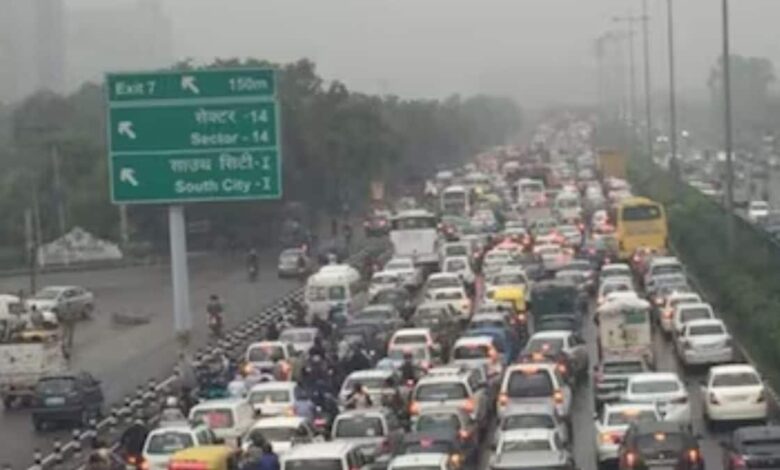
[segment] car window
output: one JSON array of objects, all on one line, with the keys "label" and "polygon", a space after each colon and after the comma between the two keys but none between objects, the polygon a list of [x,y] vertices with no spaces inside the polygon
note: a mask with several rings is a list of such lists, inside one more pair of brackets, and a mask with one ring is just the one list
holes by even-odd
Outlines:
[{"label": "car window", "polygon": [[509,378],[507,386],[507,395],[510,397],[548,397],[552,395],[554,390],[553,382],[549,372],[545,370],[537,370],[534,372],[518,371],[512,372]]},{"label": "car window", "polygon": [[193,447],[195,444],[190,433],[174,431],[165,431],[167,432],[157,433],[150,437],[145,449],[146,453],[154,455],[165,455],[172,454],[186,448]]},{"label": "car window", "polygon": [[266,402],[267,403],[286,403],[291,401],[290,391],[286,390],[259,390],[250,392],[249,397],[249,401],[254,404]]},{"label": "car window", "polygon": [[380,437],[384,435],[382,420],[376,417],[353,416],[355,417],[343,417],[336,422],[333,434],[334,438],[349,438],[372,437]]},{"label": "car window", "polygon": [[605,424],[608,426],[627,426],[633,423],[640,422],[655,422],[658,420],[656,414],[650,410],[615,410],[608,413]]},{"label": "car window", "polygon": [[445,383],[421,384],[416,388],[415,396],[418,401],[430,401],[451,400],[468,398],[468,393],[464,384],[458,382],[452,383]]},{"label": "car window", "polygon": [[667,393],[675,392],[680,390],[680,386],[677,381],[667,380],[659,380],[655,381],[644,381],[631,384],[631,392],[637,394],[644,394]]},{"label": "car window", "polygon": [[760,385],[761,381],[758,375],[752,372],[741,372],[737,373],[723,373],[715,375],[711,382],[713,387],[727,387]]},{"label": "car window", "polygon": [[197,410],[193,413],[192,418],[195,421],[203,421],[212,429],[224,429],[233,427],[234,423],[234,419],[232,411],[229,409],[223,409],[207,409]]},{"label": "car window", "polygon": [[555,428],[555,422],[553,416],[546,414],[537,414],[530,413],[526,414],[509,415],[501,422],[501,429],[505,431],[519,429],[551,429]]},{"label": "car window", "polygon": [[546,451],[553,450],[551,443],[548,439],[528,439],[526,440],[522,440],[504,441],[500,452],[523,452]]},{"label": "car window", "polygon": [[685,323],[693,320],[702,319],[708,319],[712,317],[711,311],[705,307],[699,308],[686,308],[680,311],[680,322]]},{"label": "car window", "polygon": [[669,450],[678,451],[686,447],[686,441],[685,437],[682,433],[674,432],[657,432],[650,434],[640,434],[635,437],[635,442],[636,448],[642,449],[643,453],[646,452]]},{"label": "car window", "polygon": [[532,338],[526,346],[526,351],[530,353],[538,352],[554,354],[560,352],[563,348],[563,338]]},{"label": "car window", "polygon": [[725,333],[723,326],[718,324],[711,324],[709,325],[693,325],[688,328],[688,335],[691,336],[720,335]]},{"label": "car window", "polygon": [[489,357],[487,345],[481,344],[472,344],[470,345],[463,345],[459,346],[454,350],[453,354],[453,358],[457,360],[482,359]]},{"label": "car window", "polygon": [[415,432],[425,432],[429,431],[454,429],[456,430],[460,428],[460,422],[457,416],[453,414],[424,414],[418,418],[415,424]]}]

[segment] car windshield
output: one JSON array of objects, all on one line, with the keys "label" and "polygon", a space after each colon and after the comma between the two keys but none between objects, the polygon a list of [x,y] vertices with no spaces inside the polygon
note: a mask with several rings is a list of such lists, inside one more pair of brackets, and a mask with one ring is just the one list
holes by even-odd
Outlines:
[{"label": "car windshield", "polygon": [[526,344],[526,351],[529,353],[534,353],[539,352],[547,354],[557,354],[563,349],[564,341],[562,338],[533,338]]},{"label": "car windshield", "polygon": [[655,381],[642,381],[631,384],[630,392],[637,394],[645,394],[668,393],[680,391],[680,386],[678,382],[673,380],[659,380]]},{"label": "car windshield", "polygon": [[604,363],[602,369],[604,374],[634,374],[644,372],[643,362],[639,361],[622,361],[620,362],[608,362]]},{"label": "car windshield", "polygon": [[465,399],[469,397],[465,386],[460,383],[435,383],[433,384],[422,384],[418,386],[415,392],[415,398],[419,401],[431,401],[452,400]]},{"label": "car windshield", "polygon": [[389,349],[387,357],[394,360],[403,360],[406,353],[411,354],[414,359],[425,359],[426,357],[425,349],[421,348],[413,348],[409,349],[405,348],[394,348],[390,350]]},{"label": "car windshield", "polygon": [[453,446],[451,442],[436,440],[429,438],[423,438],[416,441],[406,443],[404,451],[405,454],[423,453],[438,453],[449,454]]},{"label": "car windshield", "polygon": [[55,378],[48,378],[40,380],[36,386],[36,389],[38,393],[46,395],[58,395],[67,394],[74,390],[76,385],[75,379],[70,377],[57,377]]},{"label": "car windshield", "polygon": [[656,414],[651,410],[618,410],[610,412],[609,413],[606,418],[606,426],[627,426],[633,423],[640,422],[654,422],[658,421]]},{"label": "car windshield", "polygon": [[39,291],[35,294],[34,298],[42,300],[54,300],[59,296],[62,291],[58,289],[47,288]]},{"label": "car windshield", "polygon": [[429,289],[439,289],[451,287],[461,287],[461,282],[458,278],[442,277],[435,277],[428,280],[427,287]]},{"label": "car windshield", "polygon": [[146,453],[154,455],[165,455],[172,454],[186,448],[193,447],[195,444],[191,434],[182,432],[172,431],[168,431],[161,433],[156,433],[150,436],[145,449]]},{"label": "car windshield", "polygon": [[415,430],[418,432],[426,432],[440,430],[448,430],[452,429],[457,430],[460,428],[460,422],[457,416],[452,414],[430,414],[428,415],[423,415],[418,418],[415,424]]},{"label": "car windshield", "polygon": [[382,420],[377,417],[368,417],[359,416],[355,417],[349,417],[338,419],[335,425],[334,438],[351,438],[374,437],[380,437],[384,435],[383,431]]},{"label": "car windshield", "polygon": [[307,331],[289,331],[283,332],[280,336],[280,340],[283,341],[295,343],[304,343],[313,341],[314,337],[314,333]]},{"label": "car windshield", "polygon": [[500,274],[492,278],[491,284],[496,285],[525,285],[525,278],[520,274]]},{"label": "car windshield", "polygon": [[655,432],[657,433],[639,434],[635,437],[635,447],[641,449],[646,453],[650,454],[661,451],[679,451],[686,448],[686,440],[684,434],[677,432]]},{"label": "car windshield", "polygon": [[428,339],[425,335],[419,334],[406,334],[402,335],[399,335],[394,338],[393,343],[398,345],[407,344],[427,344]]},{"label": "car windshield", "polygon": [[686,308],[680,311],[680,319],[683,323],[699,319],[707,319],[712,318],[711,312],[708,308],[703,307],[699,308]]},{"label": "car windshield", "polygon": [[740,372],[738,373],[727,373],[717,374],[712,380],[712,387],[727,387],[750,386],[760,385],[761,381],[757,374],[750,372]]},{"label": "car windshield", "polygon": [[382,321],[390,319],[392,315],[390,311],[386,310],[371,309],[369,310],[365,310],[358,313],[354,318],[362,321]]},{"label": "car windshield", "polygon": [[444,270],[447,272],[457,272],[462,271],[467,269],[467,264],[465,260],[459,259],[452,259],[448,260]]},{"label": "car windshield", "polygon": [[463,293],[459,291],[443,291],[435,293],[435,300],[459,300],[463,298]]},{"label": "car windshield", "polygon": [[316,459],[313,458],[309,459],[300,459],[296,460],[292,459],[285,459],[283,470],[343,470],[343,465],[340,459]]},{"label": "car windshield", "polygon": [[371,282],[375,284],[394,284],[397,282],[397,278],[395,276],[391,275],[375,275],[374,277],[373,275]]},{"label": "car windshield", "polygon": [[721,335],[725,333],[723,326],[718,324],[712,324],[710,325],[695,325],[690,327],[688,334],[692,336]]},{"label": "car windshield", "polygon": [[296,428],[292,427],[265,427],[261,428],[255,428],[250,433],[250,437],[261,436],[270,441],[284,442],[293,440],[293,439],[296,434]]},{"label": "car windshield", "polygon": [[385,267],[386,270],[404,270],[413,269],[413,265],[411,263],[404,261],[390,261]]},{"label": "car windshield", "polygon": [[404,299],[405,296],[402,291],[393,289],[394,290],[386,290],[378,292],[373,298],[371,303],[380,304],[393,304],[398,301]]},{"label": "car windshield", "polygon": [[445,254],[448,256],[468,256],[468,249],[466,246],[458,245],[448,246],[445,249]]},{"label": "car windshield", "polygon": [[311,301],[338,301],[346,299],[346,289],[342,286],[310,286],[308,289],[308,299]]},{"label": "car windshield", "polygon": [[552,416],[548,414],[524,414],[512,415],[506,417],[502,422],[501,429],[505,431],[519,429],[553,429],[555,426],[555,422]]},{"label": "car windshield", "polygon": [[510,397],[522,398],[527,397],[548,397],[552,396],[554,389],[552,380],[549,373],[545,370],[538,370],[534,372],[531,370],[511,372],[507,387],[507,395]]},{"label": "car windshield", "polygon": [[294,251],[292,252],[284,252],[280,255],[280,259],[283,261],[288,262],[297,262],[300,256],[301,256],[300,252]]},{"label": "car windshield", "polygon": [[453,359],[460,359],[464,360],[473,359],[481,359],[488,358],[489,354],[487,346],[483,344],[480,345],[476,344],[471,345],[463,345],[456,348],[453,353]]},{"label": "car windshield", "polygon": [[666,275],[673,274],[682,273],[682,267],[679,265],[672,264],[668,265],[657,266],[653,268],[652,273],[653,276],[662,275]]},{"label": "car windshield", "polygon": [[204,421],[211,429],[221,429],[232,428],[234,424],[233,414],[230,409],[211,409],[207,410],[198,410],[193,413],[192,419],[195,421]]},{"label": "car windshield", "polygon": [[259,390],[250,392],[249,399],[250,403],[287,403],[291,401],[290,392],[287,390]]},{"label": "car windshield", "polygon": [[262,362],[275,361],[284,357],[284,349],[280,346],[264,345],[250,348],[248,354],[247,360],[250,362]]},{"label": "car windshield", "polygon": [[553,451],[551,443],[548,439],[529,439],[527,440],[522,440],[504,441],[502,446],[500,452],[523,452],[546,451]]}]

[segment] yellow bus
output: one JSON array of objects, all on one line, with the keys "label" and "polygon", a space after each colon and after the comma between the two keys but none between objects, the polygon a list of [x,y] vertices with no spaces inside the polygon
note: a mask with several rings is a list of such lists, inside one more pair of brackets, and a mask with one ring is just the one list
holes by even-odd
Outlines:
[{"label": "yellow bus", "polygon": [[615,224],[620,258],[625,260],[630,258],[635,251],[640,248],[646,248],[662,252],[666,251],[668,232],[666,214],[662,204],[643,197],[633,197],[622,200],[615,211]]}]

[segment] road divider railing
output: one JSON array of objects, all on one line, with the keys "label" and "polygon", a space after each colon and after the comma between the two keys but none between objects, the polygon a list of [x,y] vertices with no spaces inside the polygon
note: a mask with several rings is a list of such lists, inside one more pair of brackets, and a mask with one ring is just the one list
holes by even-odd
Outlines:
[{"label": "road divider railing", "polygon": [[[179,375],[178,367],[174,367],[172,374],[163,380],[149,379],[146,384],[139,385],[134,392],[128,393],[119,403],[112,406],[109,413],[99,421],[92,419],[84,429],[74,429],[70,440],[64,444],[58,440],[53,441],[51,452],[45,456],[40,449],[36,449],[31,459],[32,464],[26,470],[81,470],[85,465],[85,458],[92,450],[109,446],[113,451],[118,448],[118,441],[125,430],[136,420],[142,420],[149,428],[153,428],[159,421],[159,413],[165,398],[174,393],[178,385]],[[298,287],[287,293],[257,314],[231,330],[221,339],[212,341],[196,350],[193,356],[193,366],[197,367],[213,357],[216,349],[220,349],[232,359],[239,359],[250,342],[258,339],[258,333],[271,321],[292,323],[293,304],[303,301],[304,293],[303,287]],[[376,254],[385,251],[388,246],[384,243],[369,243],[349,258],[349,263],[356,264],[370,253]],[[13,470],[10,465],[3,465],[3,470]]]}]

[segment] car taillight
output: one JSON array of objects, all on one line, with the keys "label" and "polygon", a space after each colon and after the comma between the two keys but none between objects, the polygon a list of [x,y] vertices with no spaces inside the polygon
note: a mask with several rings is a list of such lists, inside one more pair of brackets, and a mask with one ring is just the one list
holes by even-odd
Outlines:
[{"label": "car taillight", "polygon": [[144,459],[142,459],[140,465],[140,469],[143,470],[148,470],[150,469],[150,465],[148,461]]},{"label": "car taillight", "polygon": [[637,462],[637,455],[633,452],[627,452],[624,456],[624,460],[627,467],[634,467]]},{"label": "car taillight", "polygon": [[657,306],[662,306],[664,302],[665,301],[661,298],[657,298],[656,297],[655,302]]},{"label": "car taillight", "polygon": [[462,461],[462,458],[460,454],[451,454],[450,457],[450,462],[453,466],[458,467],[459,467]]},{"label": "car taillight", "polygon": [[466,430],[462,429],[460,429],[458,435],[459,433],[459,438],[463,441],[465,441],[469,439],[470,437],[470,432]]},{"label": "car taillight", "polygon": [[313,423],[315,427],[324,427],[327,423],[326,419],[322,418],[318,418],[314,419]]},{"label": "car taillight", "polygon": [[553,398],[556,404],[562,404],[564,400],[564,395],[562,391],[560,390],[556,390],[553,394]]},{"label": "car taillight", "polygon": [[666,309],[663,313],[663,318],[668,320],[672,318],[672,313],[673,313],[670,309]]},{"label": "car taillight", "polygon": [[407,388],[408,387],[413,387],[414,385],[414,380],[410,379],[406,381]]},{"label": "car taillight", "polygon": [[505,393],[501,393],[499,396],[499,405],[501,406],[505,406],[508,404],[509,400],[509,398],[507,394]]},{"label": "car taillight", "polygon": [[415,415],[419,414],[420,410],[420,407],[418,402],[414,401],[410,403],[409,408],[409,412],[411,415]]},{"label": "car taillight", "polygon": [[420,365],[421,368],[427,371],[429,368],[430,370],[430,363],[427,361],[422,361]]},{"label": "car taillight", "polygon": [[692,463],[697,463],[700,457],[699,451],[696,449],[690,449],[687,454],[688,460]]},{"label": "car taillight", "polygon": [[732,454],[730,460],[732,469],[735,470],[743,469],[747,468],[747,464],[743,456],[738,454]]},{"label": "car taillight", "polygon": [[611,445],[612,444],[620,444],[622,437],[619,433],[609,432],[601,433],[601,440],[603,444]]},{"label": "car taillight", "polygon": [[527,317],[525,313],[519,313],[517,317],[519,322],[524,323],[526,323],[527,319]]},{"label": "car taillight", "polygon": [[470,399],[465,400],[461,406],[462,409],[468,413],[472,413],[474,411],[475,407],[475,403],[473,398],[468,398]]},{"label": "car taillight", "polygon": [[714,393],[710,392],[708,396],[708,399],[711,404],[718,405],[720,404],[720,402],[717,397]]}]

